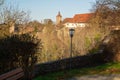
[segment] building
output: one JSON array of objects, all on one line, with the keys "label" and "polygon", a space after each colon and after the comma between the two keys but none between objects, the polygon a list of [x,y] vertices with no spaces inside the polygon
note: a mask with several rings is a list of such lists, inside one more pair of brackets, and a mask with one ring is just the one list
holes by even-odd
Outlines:
[{"label": "building", "polygon": [[48,24],[54,22],[50,19],[44,19],[44,24]]},{"label": "building", "polygon": [[60,13],[59,11],[56,17],[56,25],[60,24],[62,21],[62,17]]},{"label": "building", "polygon": [[88,26],[88,23],[91,18],[92,18],[93,14],[94,13],[87,13],[85,14],[77,14],[72,18],[65,18],[63,21],[63,22],[65,26],[65,27],[72,28],[80,27],[84,27]]},{"label": "building", "polygon": [[9,31],[10,33],[14,33],[15,29],[15,22],[10,22],[9,25]]},{"label": "building", "polygon": [[1,34],[4,33],[4,34],[9,33],[10,33],[10,34],[15,32],[15,23],[11,22],[9,24],[3,23],[0,24],[0,30]]}]

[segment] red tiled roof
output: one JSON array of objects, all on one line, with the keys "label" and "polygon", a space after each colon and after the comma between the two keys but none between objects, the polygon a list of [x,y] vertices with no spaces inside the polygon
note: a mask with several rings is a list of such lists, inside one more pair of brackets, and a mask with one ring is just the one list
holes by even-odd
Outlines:
[{"label": "red tiled roof", "polygon": [[76,14],[73,19],[74,19],[74,22],[88,22],[93,14],[94,13],[89,13],[85,14]]},{"label": "red tiled roof", "polygon": [[64,22],[71,22],[72,23],[73,22],[73,18],[66,18],[65,17]]},{"label": "red tiled roof", "polygon": [[88,13],[84,14],[77,14],[72,18],[68,18],[64,19],[64,22],[70,22],[76,23],[80,23],[84,22],[82,23],[88,22],[93,15],[93,13]]}]

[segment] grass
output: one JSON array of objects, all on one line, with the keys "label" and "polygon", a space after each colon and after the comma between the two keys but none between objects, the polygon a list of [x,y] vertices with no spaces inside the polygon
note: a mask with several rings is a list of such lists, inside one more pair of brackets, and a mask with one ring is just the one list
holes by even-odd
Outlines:
[{"label": "grass", "polygon": [[44,75],[38,77],[33,80],[61,80],[72,77],[76,76],[89,75],[98,74],[102,75],[109,74],[120,74],[120,63],[107,63],[99,66],[87,68],[75,69],[74,69],[67,71],[63,71],[52,73],[51,73]]}]

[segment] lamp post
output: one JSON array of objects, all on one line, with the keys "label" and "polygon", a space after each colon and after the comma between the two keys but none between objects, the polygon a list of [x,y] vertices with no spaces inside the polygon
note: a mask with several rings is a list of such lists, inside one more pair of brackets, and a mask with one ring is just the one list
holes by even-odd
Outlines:
[{"label": "lamp post", "polygon": [[70,30],[69,28],[70,39],[71,37],[70,49],[70,70],[72,65],[72,63],[71,65],[72,53],[72,39],[75,31],[72,27]]}]

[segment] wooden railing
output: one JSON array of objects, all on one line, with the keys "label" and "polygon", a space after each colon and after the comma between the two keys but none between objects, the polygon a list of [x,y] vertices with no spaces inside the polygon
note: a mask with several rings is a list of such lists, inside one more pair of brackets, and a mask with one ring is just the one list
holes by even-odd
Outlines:
[{"label": "wooden railing", "polygon": [[4,74],[0,75],[0,80],[16,80],[22,78],[24,75],[22,68],[18,68],[16,69],[11,71]]}]

